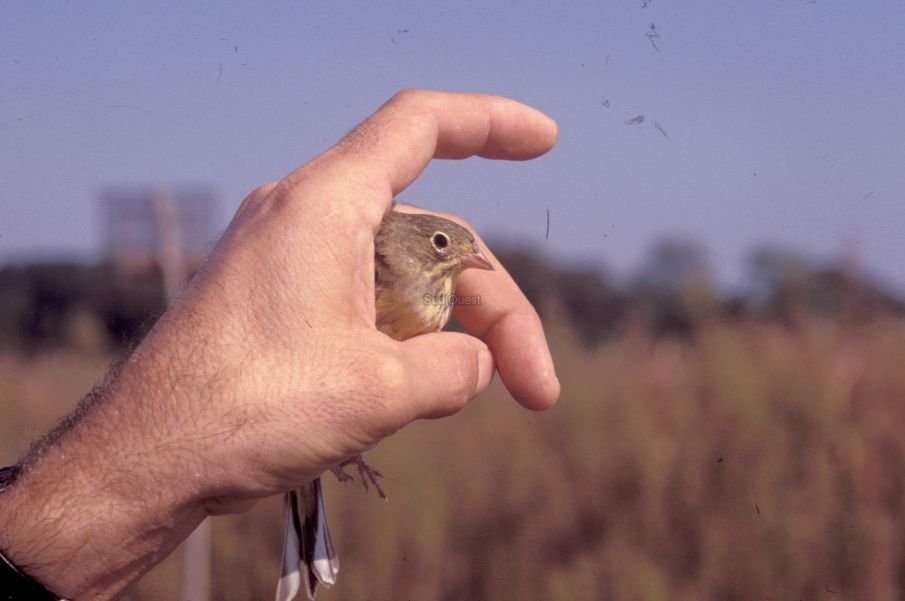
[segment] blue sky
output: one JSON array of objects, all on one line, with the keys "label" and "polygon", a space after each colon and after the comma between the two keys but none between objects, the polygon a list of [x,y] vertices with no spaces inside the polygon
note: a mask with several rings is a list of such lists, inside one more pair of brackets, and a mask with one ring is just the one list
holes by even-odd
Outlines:
[{"label": "blue sky", "polygon": [[[222,196],[224,223],[243,196],[260,182],[277,178],[325,148],[402,86],[502,93],[537,106],[560,122],[560,142],[550,155],[530,163],[436,162],[402,198],[423,206],[461,213],[483,233],[535,246],[555,258],[599,257],[621,274],[638,267],[653,241],[665,235],[689,236],[704,241],[724,283],[738,280],[751,247],[767,241],[826,258],[854,248],[867,268],[905,290],[905,4],[897,1],[836,1],[680,2],[630,0],[606,3],[271,2],[194,3],[153,6],[143,2],[6,2],[0,14],[0,260],[50,254],[92,257],[100,245],[97,192],[106,184],[211,182]],[[544,240],[546,208],[551,211],[550,240]],[[647,36],[653,23],[659,36],[656,51]],[[642,124],[626,124],[638,114],[646,116]]]}]

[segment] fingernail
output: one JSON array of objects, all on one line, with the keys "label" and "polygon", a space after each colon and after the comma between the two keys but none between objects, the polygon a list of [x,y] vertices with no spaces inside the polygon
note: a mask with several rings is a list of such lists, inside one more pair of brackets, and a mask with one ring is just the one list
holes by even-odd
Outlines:
[{"label": "fingernail", "polygon": [[478,355],[478,380],[476,393],[485,389],[489,384],[492,378],[494,370],[494,363],[492,355],[486,347],[479,350]]}]

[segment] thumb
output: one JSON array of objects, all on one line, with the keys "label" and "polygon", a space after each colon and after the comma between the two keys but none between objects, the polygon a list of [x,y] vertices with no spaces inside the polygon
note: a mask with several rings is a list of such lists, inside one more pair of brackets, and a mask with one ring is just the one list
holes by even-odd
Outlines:
[{"label": "thumb", "polygon": [[475,396],[488,386],[494,371],[494,361],[488,348],[481,340],[465,334],[444,332],[417,336],[402,343],[402,357],[407,373],[413,374],[409,381],[408,399],[412,404],[417,418],[434,418],[447,416],[458,412]]}]

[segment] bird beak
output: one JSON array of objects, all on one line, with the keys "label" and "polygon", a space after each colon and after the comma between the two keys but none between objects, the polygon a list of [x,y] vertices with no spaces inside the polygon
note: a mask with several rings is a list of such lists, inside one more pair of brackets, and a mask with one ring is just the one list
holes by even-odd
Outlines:
[{"label": "bird beak", "polygon": [[493,266],[487,258],[482,254],[480,250],[476,250],[473,254],[467,256],[461,261],[465,269],[472,268],[487,270],[494,270]]}]

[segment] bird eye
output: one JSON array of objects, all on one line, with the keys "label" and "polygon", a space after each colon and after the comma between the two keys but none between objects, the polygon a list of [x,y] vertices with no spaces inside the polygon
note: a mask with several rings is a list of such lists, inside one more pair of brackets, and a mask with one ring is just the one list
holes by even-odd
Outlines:
[{"label": "bird eye", "polygon": [[448,236],[444,233],[438,231],[433,234],[431,238],[432,244],[437,251],[442,252],[449,246],[450,241]]}]

